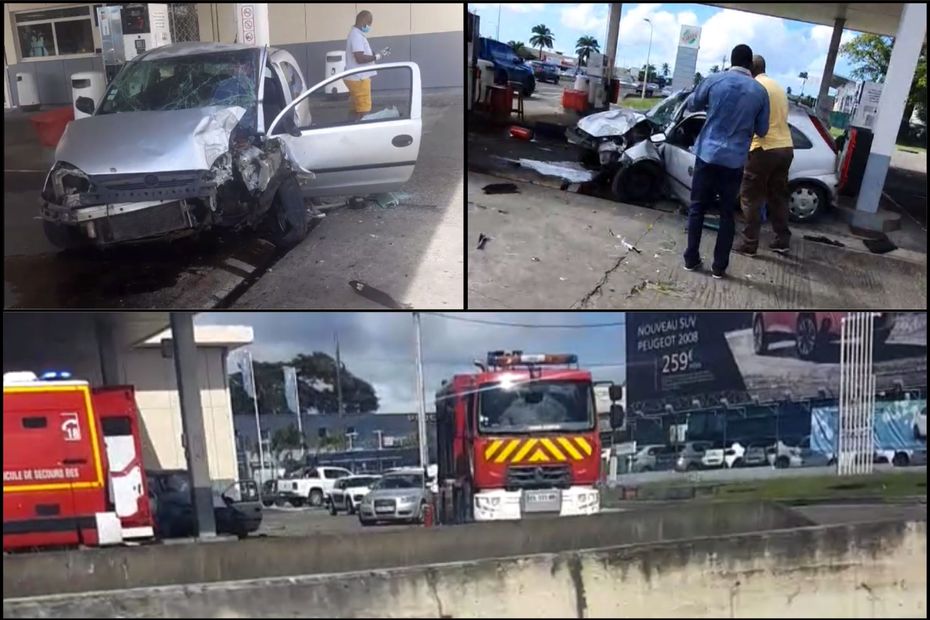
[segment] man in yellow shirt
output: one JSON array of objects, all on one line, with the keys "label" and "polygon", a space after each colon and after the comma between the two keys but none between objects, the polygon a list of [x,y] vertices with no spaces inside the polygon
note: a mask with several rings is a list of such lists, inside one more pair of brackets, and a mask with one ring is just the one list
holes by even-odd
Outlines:
[{"label": "man in yellow shirt", "polygon": [[766,89],[769,99],[770,116],[768,133],[763,137],[754,136],[750,148],[749,158],[744,168],[740,192],[740,199],[745,218],[741,241],[734,251],[751,256],[757,252],[761,225],[761,209],[763,202],[767,207],[767,214],[775,234],[775,239],[768,247],[775,252],[786,253],[789,249],[790,231],[788,227],[788,175],[793,156],[793,143],[787,122],[788,102],[786,93],[780,85],[765,74],[765,59],[759,55],[753,55],[752,76]]}]

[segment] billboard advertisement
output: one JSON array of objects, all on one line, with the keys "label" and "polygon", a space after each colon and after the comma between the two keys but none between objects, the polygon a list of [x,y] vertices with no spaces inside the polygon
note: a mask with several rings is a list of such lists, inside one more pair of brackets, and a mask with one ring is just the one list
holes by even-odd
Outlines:
[{"label": "billboard advertisement", "polygon": [[691,88],[693,85],[700,43],[701,31],[700,27],[683,25],[681,27],[671,84],[672,91]]},{"label": "billboard advertisement", "polygon": [[[826,398],[837,398],[839,391],[839,334],[844,312],[631,312],[626,315],[627,402],[630,413],[656,414],[665,411],[668,404],[678,411],[696,408],[693,403],[696,399],[701,407],[715,406],[725,399],[731,404],[744,403],[757,399],[761,402]],[[874,358],[877,391],[926,387],[927,330],[925,313],[893,313],[877,313]]]}]

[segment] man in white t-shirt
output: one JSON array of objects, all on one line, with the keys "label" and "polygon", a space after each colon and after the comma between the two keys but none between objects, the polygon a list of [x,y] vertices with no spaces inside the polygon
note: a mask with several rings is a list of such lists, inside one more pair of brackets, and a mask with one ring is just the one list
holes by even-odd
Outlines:
[{"label": "man in white t-shirt", "polygon": [[[370,30],[373,19],[370,11],[364,10],[358,13],[355,23],[348,35],[346,45],[346,69],[350,70],[358,67],[375,64],[390,53],[390,48],[385,48],[377,54],[373,54],[366,36]],[[374,71],[357,72],[343,80],[349,90],[350,101],[356,121],[371,111],[371,78],[378,74]]]}]

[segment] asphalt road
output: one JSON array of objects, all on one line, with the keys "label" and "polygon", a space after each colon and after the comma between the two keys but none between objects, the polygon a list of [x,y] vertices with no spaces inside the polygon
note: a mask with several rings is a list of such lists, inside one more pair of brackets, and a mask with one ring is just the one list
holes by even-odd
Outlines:
[{"label": "asphalt road", "polygon": [[402,190],[400,206],[386,209],[372,205],[360,210],[331,210],[302,243],[285,254],[253,233],[215,234],[169,243],[158,242],[100,252],[60,253],[45,239],[37,216],[39,192],[55,152],[39,145],[25,115],[5,113],[4,186],[4,301],[7,308],[206,308],[221,307],[262,308],[379,308],[385,306],[359,295],[348,283],[354,279],[384,292],[402,304],[450,309],[463,307],[463,141],[461,88],[433,93],[424,93],[421,149],[413,178]]},{"label": "asphalt road", "polygon": [[285,536],[305,536],[313,534],[356,533],[365,534],[420,526],[408,524],[389,524],[362,526],[356,516],[340,512],[336,515],[330,515],[328,510],[307,507],[295,508],[286,505],[282,507],[268,507],[264,509],[263,520],[257,535],[278,537]]}]

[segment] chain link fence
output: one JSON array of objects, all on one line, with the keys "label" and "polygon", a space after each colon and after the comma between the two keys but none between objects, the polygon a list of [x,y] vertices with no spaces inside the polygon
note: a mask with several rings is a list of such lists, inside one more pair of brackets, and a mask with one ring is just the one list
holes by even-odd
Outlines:
[{"label": "chain link fence", "polygon": [[200,41],[199,25],[196,4],[192,3],[168,3],[169,24],[171,37],[173,43],[193,41]]}]

